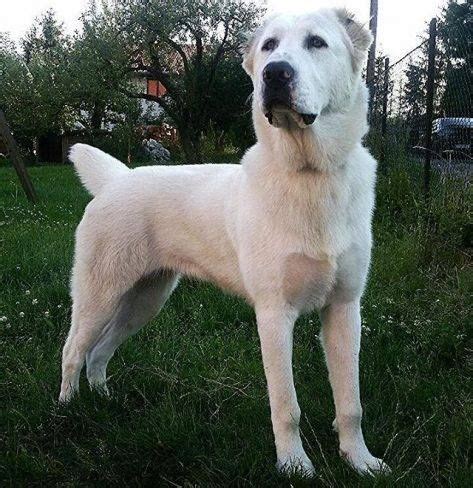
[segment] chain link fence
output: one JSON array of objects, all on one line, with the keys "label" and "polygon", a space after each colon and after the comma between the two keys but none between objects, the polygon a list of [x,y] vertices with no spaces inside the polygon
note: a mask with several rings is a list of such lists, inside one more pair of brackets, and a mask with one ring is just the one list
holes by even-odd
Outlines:
[{"label": "chain link fence", "polygon": [[367,137],[367,143],[380,162],[380,171],[387,174],[394,165],[407,164],[423,185],[426,196],[450,178],[462,180],[467,186],[473,174],[473,125],[472,92],[473,86],[472,63],[473,44],[472,40],[473,16],[467,5],[463,11],[457,3],[453,8],[446,9],[439,20],[432,19],[425,39],[415,48],[394,62],[387,57],[379,56],[376,60],[374,77],[367,81],[371,93],[370,114],[370,131]]}]

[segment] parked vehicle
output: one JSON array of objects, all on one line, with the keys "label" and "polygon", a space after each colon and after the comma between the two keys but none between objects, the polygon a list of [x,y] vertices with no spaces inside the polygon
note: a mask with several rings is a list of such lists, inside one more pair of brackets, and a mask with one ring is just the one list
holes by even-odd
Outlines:
[{"label": "parked vehicle", "polygon": [[441,154],[446,152],[451,154],[453,153],[470,157],[473,153],[473,118],[464,117],[441,118],[434,120],[432,133],[433,137],[433,148],[436,153]]}]

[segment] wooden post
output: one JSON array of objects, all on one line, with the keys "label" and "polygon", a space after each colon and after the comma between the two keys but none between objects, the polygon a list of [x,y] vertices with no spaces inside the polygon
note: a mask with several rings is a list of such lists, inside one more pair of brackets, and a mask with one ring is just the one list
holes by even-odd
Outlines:
[{"label": "wooden post", "polygon": [[424,193],[426,201],[429,201],[430,188],[431,166],[432,144],[433,109],[435,85],[435,70],[436,48],[436,19],[434,18],[430,21],[429,29],[428,52],[428,65],[426,91],[426,122],[425,126],[426,136],[424,170]]},{"label": "wooden post", "polygon": [[0,136],[3,140],[6,146],[9,158],[10,158],[18,176],[21,184],[29,201],[33,203],[37,203],[38,199],[32,183],[22,159],[15,141],[9,127],[5,116],[2,110],[0,108]]},{"label": "wooden post", "polygon": [[368,109],[368,121],[371,121],[374,93],[376,83],[374,82],[375,74],[376,50],[377,30],[378,8],[378,0],[370,0],[370,18],[369,27],[373,37],[373,42],[370,47],[367,64],[366,77],[369,90]]},{"label": "wooden post", "polygon": [[380,164],[380,168],[383,173],[387,172],[386,162],[385,160],[386,152],[387,136],[386,138],[387,130],[387,121],[388,103],[389,81],[389,57],[385,57],[384,62],[384,68],[383,93],[382,116],[381,130],[381,134],[382,138],[381,141]]}]

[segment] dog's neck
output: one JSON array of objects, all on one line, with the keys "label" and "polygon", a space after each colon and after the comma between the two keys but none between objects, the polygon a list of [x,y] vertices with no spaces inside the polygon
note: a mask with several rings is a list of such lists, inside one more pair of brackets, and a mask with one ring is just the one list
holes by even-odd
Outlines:
[{"label": "dog's neck", "polygon": [[258,144],[264,146],[265,150],[271,153],[273,161],[281,163],[288,171],[300,171],[311,170],[329,172],[336,170],[346,163],[348,154],[356,145],[360,143],[368,128],[366,117],[367,109],[367,91],[365,85],[360,81],[345,111],[337,111],[325,110],[312,125],[304,129],[296,127],[290,129],[276,128],[269,124],[261,111],[254,106],[253,114]]}]

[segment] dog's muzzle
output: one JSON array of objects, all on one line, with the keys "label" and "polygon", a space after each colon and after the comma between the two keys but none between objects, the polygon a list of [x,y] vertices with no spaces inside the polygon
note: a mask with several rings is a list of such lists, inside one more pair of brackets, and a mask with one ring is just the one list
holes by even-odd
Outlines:
[{"label": "dog's muzzle", "polygon": [[299,127],[310,126],[315,120],[318,115],[310,113],[302,113],[293,108],[292,95],[294,85],[295,73],[293,67],[287,62],[281,61],[279,62],[271,62],[267,64],[262,73],[264,83],[263,94],[263,112],[270,124],[279,127],[286,124],[281,124],[279,114],[291,115]]}]

